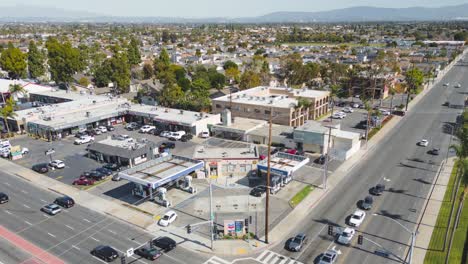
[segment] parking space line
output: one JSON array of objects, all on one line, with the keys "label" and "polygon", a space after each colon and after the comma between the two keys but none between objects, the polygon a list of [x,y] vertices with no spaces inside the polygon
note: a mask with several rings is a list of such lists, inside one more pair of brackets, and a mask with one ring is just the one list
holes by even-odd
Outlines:
[{"label": "parking space line", "polygon": [[5,210],[4,210],[7,214],[12,215],[14,214],[10,212],[11,211]]},{"label": "parking space line", "polygon": [[97,242],[101,242],[99,240],[91,236],[90,238],[96,241]]},{"label": "parking space line", "polygon": [[116,232],[112,231],[113,230],[108,229],[109,232],[115,235],[116,235]]},{"label": "parking space line", "polygon": [[7,182],[4,182],[5,185],[9,186],[11,185]]},{"label": "parking space line", "polygon": [[22,193],[27,194],[28,192],[24,190],[21,190]]},{"label": "parking space line", "polygon": [[56,236],[48,232],[47,233],[48,235],[55,238]]},{"label": "parking space line", "polygon": [[23,206],[30,209],[31,207],[25,204],[23,204]]},{"label": "parking space line", "polygon": [[78,250],[80,250],[80,248],[74,245],[72,245],[72,248],[74,248]]},{"label": "parking space line", "polygon": [[65,225],[66,227],[72,230],[74,230],[74,228],[68,225]]},{"label": "parking space line", "polygon": [[90,223],[91,223],[91,221],[85,218],[83,218],[84,221]]},{"label": "parking space line", "polygon": [[46,203],[48,202],[42,199],[40,199],[41,202]]},{"label": "parking space line", "polygon": [[25,223],[32,226],[33,224],[27,221],[24,221]]},{"label": "parking space line", "polygon": [[103,261],[103,260],[92,255],[93,258],[98,260],[103,263],[107,264],[107,262]]}]

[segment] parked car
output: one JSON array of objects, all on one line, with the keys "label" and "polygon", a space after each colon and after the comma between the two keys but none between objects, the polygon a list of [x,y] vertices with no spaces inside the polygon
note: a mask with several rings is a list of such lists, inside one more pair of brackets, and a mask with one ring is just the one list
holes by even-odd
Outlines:
[{"label": "parked car", "polygon": [[387,116],[391,114],[389,110],[383,109],[379,109],[380,113],[385,116]]},{"label": "parked car", "polygon": [[435,156],[439,155],[440,151],[440,149],[438,148],[435,148],[431,149],[428,153],[432,155],[436,155]]},{"label": "parked car", "polygon": [[79,179],[74,180],[72,184],[75,185],[86,185],[84,186],[94,185],[95,181],[95,180],[87,178],[82,176],[83,177],[77,178]]},{"label": "parked car", "polygon": [[164,214],[164,215],[159,221],[159,225],[164,226],[164,227],[168,226],[176,220],[177,216],[176,212],[174,211],[168,211],[168,212]]},{"label": "parked car", "polygon": [[102,133],[107,133],[108,131],[107,127],[105,126],[98,126],[96,129],[100,131]]},{"label": "parked car", "polygon": [[204,131],[200,133],[200,137],[203,138],[209,138],[210,136],[209,132],[205,131]]},{"label": "parked car", "polygon": [[338,257],[338,253],[336,250],[330,249],[332,250],[328,250],[324,253],[323,253],[318,262],[318,264],[332,264],[336,263]]},{"label": "parked car", "polygon": [[366,196],[362,201],[361,199],[360,206],[361,208],[365,210],[369,210],[371,209],[373,204],[373,200],[372,196]]},{"label": "parked car", "polygon": [[74,201],[71,197],[67,196],[61,196],[63,197],[59,197],[54,200],[54,203],[61,206],[65,208],[69,208],[74,206],[75,202]]},{"label": "parked car", "polygon": [[113,171],[104,167],[99,167],[101,168],[96,168],[98,169],[94,170],[106,176],[108,176],[112,175]]},{"label": "parked car", "polygon": [[175,147],[175,143],[171,142],[163,142],[162,144],[161,142],[160,148],[165,148],[163,149],[167,148],[174,149]]},{"label": "parked car", "polygon": [[301,233],[301,234],[296,235],[295,237],[288,240],[286,244],[286,249],[290,251],[292,251],[299,252],[302,248],[307,242],[307,237],[306,235]]},{"label": "parked car", "polygon": [[129,130],[130,131],[138,129],[139,127],[138,123],[134,122],[131,122],[125,125],[125,129]]},{"label": "parked car", "polygon": [[185,134],[187,135],[183,135],[180,140],[183,142],[185,142],[192,139],[194,137],[190,134]]},{"label": "parked car", "polygon": [[319,155],[321,156],[315,160],[315,162],[322,165],[325,164],[326,160],[326,156],[327,158],[326,154],[321,154],[323,155]]},{"label": "parked car", "polygon": [[38,163],[40,164],[36,164],[32,166],[32,170],[33,170],[39,173],[47,173],[49,171],[48,164],[46,163]]},{"label": "parked car", "polygon": [[266,186],[258,186],[254,187],[250,192],[250,195],[257,197],[261,197],[265,192],[266,194],[267,189]]},{"label": "parked car", "polygon": [[297,155],[298,151],[295,149],[287,149],[285,152],[292,155]]},{"label": "parked car", "polygon": [[443,86],[449,86],[451,84],[449,83],[444,83]]},{"label": "parked car", "polygon": [[385,188],[385,185],[381,184],[377,184],[377,185],[371,188],[370,193],[373,195],[379,196],[380,195],[384,192]]},{"label": "parked car", "polygon": [[345,109],[344,107],[342,111],[345,113],[352,113],[355,111],[350,107],[345,107]]},{"label": "parked car", "polygon": [[113,248],[109,246],[105,245],[99,245],[90,252],[92,255],[103,260],[107,262],[111,262],[119,257],[119,255],[117,251]]},{"label": "parked car", "polygon": [[176,248],[177,244],[174,240],[168,237],[160,237],[153,240],[152,239],[152,244],[157,247],[166,252],[170,251]]},{"label": "parked car", "polygon": [[366,215],[367,214],[363,211],[361,210],[356,210],[350,217],[349,221],[349,225],[356,227],[359,227],[362,223],[363,222]]},{"label": "parked car", "polygon": [[150,133],[155,129],[157,128],[154,126],[149,125],[145,125],[141,127],[139,131],[141,133]]},{"label": "parked car", "polygon": [[176,132],[172,132],[170,136],[168,136],[169,139],[174,140],[179,140],[187,133],[184,131],[178,131]]},{"label": "parked car", "polygon": [[355,234],[355,230],[352,228],[346,227],[339,236],[338,235],[337,242],[340,244],[346,245],[350,244],[351,241]]},{"label": "parked car", "polygon": [[9,201],[9,196],[6,194],[2,192],[0,192],[0,204],[1,204],[5,203]]},{"label": "parked car", "polygon": [[461,84],[459,83],[458,82],[455,86],[455,88],[461,88]]},{"label": "parked car", "polygon": [[74,144],[79,145],[93,142],[96,139],[92,136],[81,136],[80,138],[75,140],[74,143]]},{"label": "parked car", "polygon": [[59,160],[54,160],[49,163],[50,168],[51,167],[57,169],[61,169],[65,168],[65,163],[63,161]]},{"label": "parked car", "polygon": [[162,137],[169,137],[171,134],[171,132],[167,131],[162,131],[159,135]]},{"label": "parked car", "polygon": [[44,206],[40,209],[44,212],[50,215],[55,215],[61,212],[61,208],[56,204],[49,204]]},{"label": "parked car", "polygon": [[419,144],[418,145],[423,147],[427,147],[429,143],[427,139],[423,139],[417,143]]},{"label": "parked car", "polygon": [[108,163],[106,164],[102,167],[113,171],[119,171],[120,169],[120,165],[113,163]]},{"label": "parked car", "polygon": [[75,135],[76,138],[81,138],[82,136],[86,136],[89,134],[85,131],[81,132],[77,132]]},{"label": "parked car", "polygon": [[342,112],[337,112],[333,114],[332,117],[334,119],[342,119],[346,117],[346,113]]},{"label": "parked car", "polygon": [[161,256],[162,255],[160,251],[158,249],[151,247],[141,247],[139,248],[138,248],[133,252],[137,255],[143,258],[145,258],[149,260],[155,260]]},{"label": "parked car", "polygon": [[356,103],[353,103],[352,106],[352,108],[360,108],[360,104]]},{"label": "parked car", "polygon": [[87,172],[84,172],[81,176],[87,177],[85,178],[90,178],[94,180],[99,181],[104,180],[107,176],[95,170]]},{"label": "parked car", "polygon": [[106,127],[107,131],[114,131],[115,130],[114,126],[110,125],[109,125],[107,126]]}]

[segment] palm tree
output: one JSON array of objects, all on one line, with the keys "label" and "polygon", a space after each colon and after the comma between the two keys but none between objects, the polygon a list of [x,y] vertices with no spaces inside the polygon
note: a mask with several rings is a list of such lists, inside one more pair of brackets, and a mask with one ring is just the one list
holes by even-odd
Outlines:
[{"label": "palm tree", "polygon": [[391,95],[390,110],[390,114],[394,113],[393,112],[393,102],[394,96],[396,93],[396,91],[392,86],[389,90],[389,94]]},{"label": "palm tree", "polygon": [[10,94],[17,100],[18,100],[18,95],[20,95],[20,94],[24,96],[27,94],[27,90],[22,86],[18,84],[10,84],[9,89]]},{"label": "palm tree", "polygon": [[7,99],[6,103],[2,109],[0,110],[0,114],[3,119],[4,119],[4,123],[6,127],[8,134],[9,137],[10,135],[10,130],[8,122],[8,118],[11,118],[16,116],[17,115],[14,110],[16,104],[12,97],[8,98],[10,99]]}]

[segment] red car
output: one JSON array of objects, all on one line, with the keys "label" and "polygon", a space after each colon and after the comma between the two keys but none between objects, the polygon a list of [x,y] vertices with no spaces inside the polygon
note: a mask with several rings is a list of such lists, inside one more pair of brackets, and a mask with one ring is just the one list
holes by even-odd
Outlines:
[{"label": "red car", "polygon": [[89,179],[85,177],[81,177],[77,179],[71,184],[76,185],[84,185],[89,186],[87,185],[92,185],[96,182],[92,179]]},{"label": "red car", "polygon": [[294,155],[296,155],[298,151],[295,149],[288,149],[287,148],[286,153]]}]

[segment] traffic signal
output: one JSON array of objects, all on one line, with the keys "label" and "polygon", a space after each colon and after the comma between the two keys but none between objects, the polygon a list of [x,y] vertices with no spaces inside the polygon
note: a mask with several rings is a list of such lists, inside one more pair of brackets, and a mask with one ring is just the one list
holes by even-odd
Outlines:
[{"label": "traffic signal", "polygon": [[333,234],[333,226],[329,225],[328,228],[328,235],[332,236]]},{"label": "traffic signal", "polygon": [[126,257],[125,256],[121,256],[120,260],[121,258],[121,264],[126,264]]},{"label": "traffic signal", "polygon": [[249,224],[249,219],[247,218],[245,218],[244,223],[245,226],[247,227]]},{"label": "traffic signal", "polygon": [[187,233],[190,234],[192,233],[192,230],[190,225],[188,225],[187,228]]},{"label": "traffic signal", "polygon": [[358,235],[358,244],[361,245],[363,244],[363,236],[362,235]]}]

